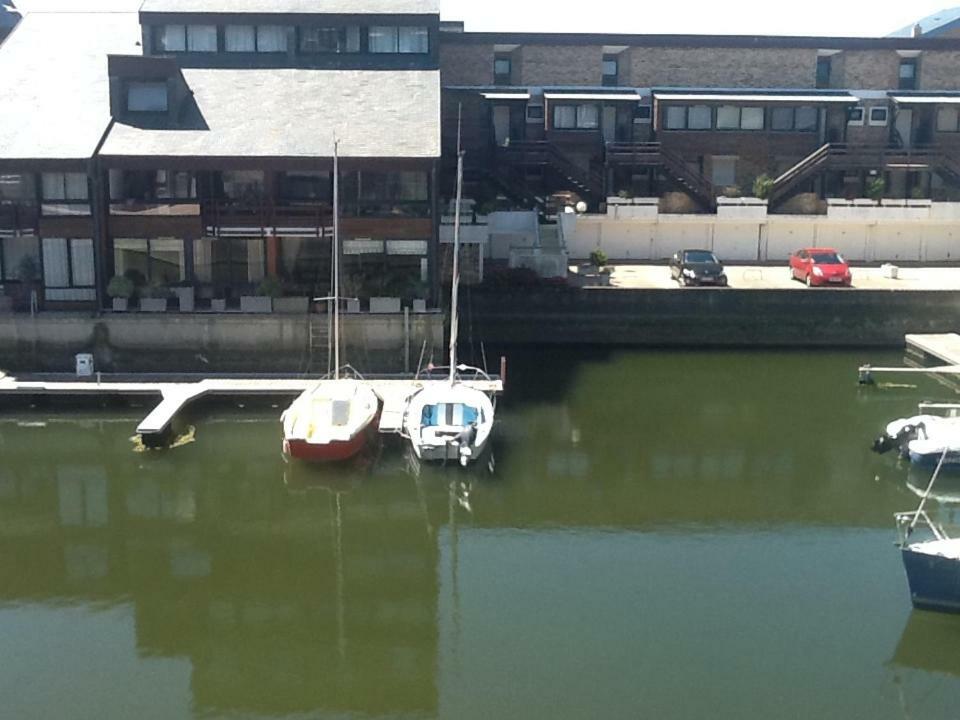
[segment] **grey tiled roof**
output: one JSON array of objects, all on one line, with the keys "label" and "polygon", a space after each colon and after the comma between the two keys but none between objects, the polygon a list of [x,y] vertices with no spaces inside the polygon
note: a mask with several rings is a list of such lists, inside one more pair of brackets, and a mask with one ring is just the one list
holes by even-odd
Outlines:
[{"label": "grey tiled roof", "polygon": [[960,20],[960,7],[955,7],[942,10],[919,20],[915,23],[900,29],[890,34],[890,37],[912,37],[915,25],[920,25],[922,36],[936,36],[956,26]]},{"label": "grey tiled roof", "polygon": [[106,156],[231,157],[331,157],[334,132],[340,140],[341,157],[380,158],[434,158],[440,156],[440,84],[438,71],[343,71],[291,69],[183,69],[183,75],[194,96],[201,117],[199,125],[207,129],[171,130],[146,129],[118,123],[113,127],[100,153]]},{"label": "grey tiled roof", "polygon": [[315,14],[439,14],[439,0],[145,0],[141,8],[141,12],[232,13],[292,13]]},{"label": "grey tiled roof", "polygon": [[0,97],[3,101],[0,116],[0,159],[84,159],[92,156],[110,121],[107,53],[139,53],[138,41],[140,36],[137,15],[133,13],[30,13],[0,47]]}]

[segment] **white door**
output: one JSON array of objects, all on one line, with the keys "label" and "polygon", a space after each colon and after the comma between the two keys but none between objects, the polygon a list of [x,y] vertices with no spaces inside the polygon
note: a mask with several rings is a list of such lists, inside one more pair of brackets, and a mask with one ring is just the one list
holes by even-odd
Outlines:
[{"label": "white door", "polygon": [[510,139],[511,115],[509,106],[501,105],[493,107],[493,120],[495,135],[495,140],[498,146],[505,146],[509,144]]},{"label": "white door", "polygon": [[901,140],[903,147],[910,148],[912,144],[913,109],[900,108],[897,114],[895,126],[897,133]]}]

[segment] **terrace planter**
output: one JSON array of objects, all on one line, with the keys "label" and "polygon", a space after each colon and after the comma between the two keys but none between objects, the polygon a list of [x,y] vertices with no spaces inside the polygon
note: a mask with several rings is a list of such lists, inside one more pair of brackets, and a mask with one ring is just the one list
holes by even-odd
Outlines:
[{"label": "terrace planter", "polygon": [[284,314],[306,314],[309,310],[310,299],[305,296],[301,297],[283,297],[273,299],[272,306],[273,313]]},{"label": "terrace planter", "polygon": [[350,299],[346,301],[346,313],[351,314],[358,314],[361,312],[360,299]]},{"label": "terrace planter", "polygon": [[112,308],[114,312],[127,312],[129,309],[129,298],[124,298],[118,297],[112,299]]},{"label": "terrace planter", "polygon": [[240,309],[242,313],[261,314],[268,314],[273,311],[272,298],[264,296],[241,296],[240,301]]},{"label": "terrace planter", "polygon": [[179,311],[182,313],[193,313],[195,309],[195,289],[192,287],[178,287],[173,289],[178,297],[179,307]]},{"label": "terrace planter", "polygon": [[415,313],[427,313],[427,307],[426,300],[422,299],[414,299],[412,303],[412,311]]},{"label": "terrace planter", "polygon": [[402,312],[401,302],[401,298],[385,297],[372,297],[370,300],[370,313],[375,314],[398,314]]},{"label": "terrace planter", "polygon": [[222,313],[226,312],[226,308],[227,302],[225,298],[217,299],[216,298],[211,300],[211,309],[213,312]]},{"label": "terrace planter", "polygon": [[13,310],[13,299],[8,296],[0,295],[0,314],[7,313],[11,313]]},{"label": "terrace planter", "polygon": [[167,311],[168,306],[168,302],[167,298],[141,298],[140,303],[140,308],[141,312],[152,313],[163,313]]}]

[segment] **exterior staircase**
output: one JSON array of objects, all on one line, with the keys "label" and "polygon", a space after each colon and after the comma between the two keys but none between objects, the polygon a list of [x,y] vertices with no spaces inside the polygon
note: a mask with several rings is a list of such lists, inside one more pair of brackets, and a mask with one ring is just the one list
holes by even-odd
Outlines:
[{"label": "exterior staircase", "polygon": [[665,148],[658,142],[611,142],[606,145],[606,161],[608,166],[654,167],[662,168],[671,181],[708,211],[713,212],[717,207],[717,192],[715,186],[699,173],[691,170],[681,157],[672,151]]},{"label": "exterior staircase", "polygon": [[501,168],[545,168],[557,174],[563,183],[582,197],[597,203],[602,202],[605,196],[605,184],[602,174],[580,166],[568,157],[560,148],[548,141],[536,141],[532,142],[516,142],[496,149],[496,167]]}]

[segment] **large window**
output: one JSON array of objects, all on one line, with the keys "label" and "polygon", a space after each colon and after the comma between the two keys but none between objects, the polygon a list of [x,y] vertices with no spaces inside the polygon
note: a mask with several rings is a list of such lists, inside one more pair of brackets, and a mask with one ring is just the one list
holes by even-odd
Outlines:
[{"label": "large window", "polygon": [[216,52],[218,48],[217,29],[216,25],[165,25],[157,28],[155,35],[155,42],[158,49],[164,52]]},{"label": "large window", "polygon": [[938,111],[937,118],[937,132],[956,132],[960,131],[960,110],[955,106],[942,108]]},{"label": "large window", "polygon": [[253,286],[262,281],[265,275],[265,247],[263,238],[202,238],[194,241],[194,280],[215,285],[222,293],[225,288],[232,288],[235,294],[243,288]]},{"label": "large window", "polygon": [[258,26],[256,31],[257,51],[261,53],[286,53],[288,50],[288,31],[286,27],[282,26],[267,25],[265,26]]},{"label": "large window", "polygon": [[427,27],[421,26],[401,26],[399,29],[399,53],[421,54],[425,54],[429,52],[429,32]]},{"label": "large window", "polygon": [[2,281],[20,281],[21,267],[32,260],[33,267],[40,269],[40,254],[38,240],[34,237],[12,237],[0,238],[0,268]]},{"label": "large window", "polygon": [[44,292],[47,301],[92,301],[96,299],[95,282],[94,247],[92,239],[85,238],[79,239],[43,238],[42,245]]},{"label": "large window", "polygon": [[619,83],[619,60],[617,55],[604,55],[602,62],[602,84],[605,86],[617,86]]},{"label": "large window", "polygon": [[667,106],[664,115],[664,127],[668,130],[709,130],[715,128],[721,130],[763,130],[765,126],[765,109],[761,107],[743,107],[730,105],[717,107],[715,113],[711,107],[704,105],[692,106]]},{"label": "large window", "polygon": [[512,57],[508,56],[496,56],[494,62],[494,82],[498,85],[510,85],[512,82]]},{"label": "large window", "polygon": [[407,53],[424,54],[429,52],[429,32],[426,26],[371,26],[368,31],[369,51],[373,53]]},{"label": "large window", "polygon": [[138,285],[154,285],[167,286],[186,280],[186,271],[183,240],[176,238],[155,238],[151,239],[114,239],[114,274],[128,276]]},{"label": "large window", "polygon": [[251,53],[286,53],[288,49],[288,28],[281,26],[267,25],[263,26],[241,25],[228,25],[225,29],[225,48],[226,52]]},{"label": "large window", "polygon": [[218,47],[217,32],[217,27],[213,25],[189,25],[187,28],[187,52],[217,52]]},{"label": "large window", "polygon": [[85,173],[42,173],[42,198],[46,201],[56,201],[79,202],[88,200],[88,188],[87,177]]},{"label": "large window", "polygon": [[917,60],[913,58],[901,60],[899,68],[899,89],[904,90],[915,90],[917,87]]},{"label": "large window", "polygon": [[285,174],[282,185],[283,191],[283,197],[285,201],[300,202],[329,202],[332,196],[331,189],[331,174],[324,172],[308,172],[291,172]]},{"label": "large window", "polygon": [[684,106],[668,106],[665,111],[664,121],[665,129],[670,130],[681,130],[686,129],[686,118],[687,108]]},{"label": "large window", "polygon": [[831,84],[832,65],[832,61],[830,57],[818,57],[816,68],[816,88],[829,88]]},{"label": "large window", "polygon": [[801,107],[781,107],[773,108],[770,112],[770,129],[774,131],[797,131],[802,132],[815,131],[818,126],[818,114],[816,108],[807,106]]},{"label": "large window", "polygon": [[223,195],[230,200],[246,202],[259,202],[264,194],[264,176],[262,171],[223,171],[222,176]]},{"label": "large window", "polygon": [[709,106],[701,105],[696,105],[689,108],[688,112],[687,127],[691,130],[708,130],[712,128],[712,111]]},{"label": "large window", "polygon": [[361,173],[343,173],[341,180],[341,202],[344,213],[371,217],[386,216],[427,217],[430,212],[429,174],[423,171],[379,172],[366,171]]},{"label": "large window", "polygon": [[303,53],[319,54],[326,53],[356,53],[360,51],[360,28],[356,26],[348,26],[346,27],[305,27],[300,29],[299,49]]},{"label": "large window", "polygon": [[590,104],[554,106],[553,120],[554,129],[594,130],[599,128],[599,109],[597,105]]},{"label": "large window", "polygon": [[372,53],[397,53],[399,48],[399,37],[398,28],[394,26],[373,26],[369,28],[368,35],[369,51]]},{"label": "large window", "polygon": [[130,82],[127,89],[127,110],[131,112],[166,112],[168,108],[168,91],[167,84],[163,82]]}]

